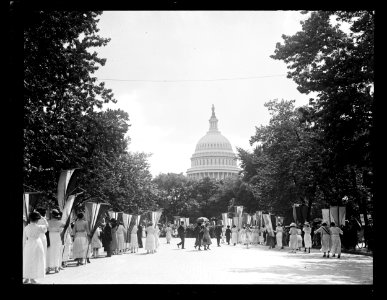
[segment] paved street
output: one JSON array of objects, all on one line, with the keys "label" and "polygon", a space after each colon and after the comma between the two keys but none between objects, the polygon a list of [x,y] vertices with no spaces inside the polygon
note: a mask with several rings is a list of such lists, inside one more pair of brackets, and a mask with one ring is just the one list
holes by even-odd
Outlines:
[{"label": "paved street", "polygon": [[103,257],[95,259],[91,259],[91,263],[83,266],[70,266],[59,273],[47,275],[44,279],[38,281],[43,284],[373,284],[373,257],[343,253],[341,259],[333,258],[322,258],[322,254],[317,250],[313,249],[309,255],[302,252],[295,254],[289,253],[289,249],[277,250],[269,250],[267,246],[253,246],[248,249],[240,245],[234,246],[222,244],[220,248],[216,246],[216,240],[212,239],[211,251],[200,251],[193,249],[194,239],[186,239],[186,250],[178,249],[176,245],[180,239],[174,238],[170,244],[166,244],[165,238],[160,238],[161,244],[156,254],[146,254],[145,249],[140,249],[140,253],[132,254],[115,255],[110,258]]}]

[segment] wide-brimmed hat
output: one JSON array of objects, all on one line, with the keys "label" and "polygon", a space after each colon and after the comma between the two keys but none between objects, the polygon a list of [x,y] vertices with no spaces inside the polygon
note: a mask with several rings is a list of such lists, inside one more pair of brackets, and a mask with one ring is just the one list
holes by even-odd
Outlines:
[{"label": "wide-brimmed hat", "polygon": [[310,225],[309,222],[306,221],[304,224],[305,225]]},{"label": "wide-brimmed hat", "polygon": [[288,226],[292,227],[296,227],[296,224],[293,222]]}]

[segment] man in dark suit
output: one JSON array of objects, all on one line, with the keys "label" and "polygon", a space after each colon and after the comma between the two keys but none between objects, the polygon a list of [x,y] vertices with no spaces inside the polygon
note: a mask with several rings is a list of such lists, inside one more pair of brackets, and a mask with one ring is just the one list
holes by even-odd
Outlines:
[{"label": "man in dark suit", "polygon": [[182,249],[186,249],[184,248],[185,236],[185,231],[184,222],[181,222],[179,227],[178,228],[178,236],[180,237],[181,241],[181,242],[177,244],[178,248],[179,248],[180,245],[182,245]]},{"label": "man in dark suit", "polygon": [[143,231],[143,227],[141,226],[141,222],[138,226],[137,236],[138,240],[138,246],[139,248],[143,248],[142,239]]},{"label": "man in dark suit", "polygon": [[217,240],[217,246],[220,247],[220,241],[222,234],[222,228],[223,226],[219,224],[217,225],[216,226],[214,231],[215,235],[215,236]]}]

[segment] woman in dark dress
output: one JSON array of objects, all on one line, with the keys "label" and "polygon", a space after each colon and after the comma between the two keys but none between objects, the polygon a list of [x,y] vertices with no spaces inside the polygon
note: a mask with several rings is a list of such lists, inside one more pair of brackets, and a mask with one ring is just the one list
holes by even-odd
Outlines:
[{"label": "woman in dark dress", "polygon": [[212,244],[211,239],[211,237],[209,231],[209,225],[207,222],[205,226],[204,225],[203,236],[203,242],[204,250],[210,250],[209,246]]}]

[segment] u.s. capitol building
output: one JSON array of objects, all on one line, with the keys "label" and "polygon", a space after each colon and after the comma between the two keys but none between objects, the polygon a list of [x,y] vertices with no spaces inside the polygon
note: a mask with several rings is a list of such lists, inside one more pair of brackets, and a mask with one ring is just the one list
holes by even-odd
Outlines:
[{"label": "u.s. capitol building", "polygon": [[218,129],[218,120],[215,115],[215,109],[213,104],[212,106],[212,114],[209,121],[210,125],[209,130],[206,135],[199,140],[196,146],[195,151],[191,158],[191,167],[187,171],[187,177],[197,179],[208,177],[220,180],[232,176],[237,176],[240,170],[237,166],[237,158],[228,139],[222,135]]}]

